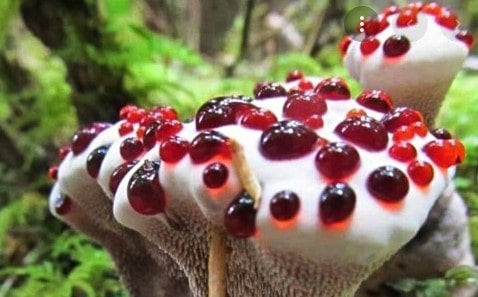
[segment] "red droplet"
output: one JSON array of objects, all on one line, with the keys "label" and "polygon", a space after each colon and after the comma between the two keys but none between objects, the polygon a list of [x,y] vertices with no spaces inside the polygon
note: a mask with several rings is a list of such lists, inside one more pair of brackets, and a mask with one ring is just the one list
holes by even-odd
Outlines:
[{"label": "red droplet", "polygon": [[318,115],[313,115],[309,117],[304,121],[304,123],[305,125],[310,128],[315,130],[316,129],[322,128],[324,125],[324,123],[322,117]]},{"label": "red droplet", "polygon": [[406,126],[411,125],[417,122],[423,122],[423,118],[421,114],[417,111],[413,109],[405,107],[398,107],[385,114],[381,120],[381,123],[385,126],[388,131],[393,133],[395,130],[402,126]]},{"label": "red droplet", "polygon": [[124,177],[138,162],[139,161],[135,160],[125,163],[124,163],[117,167],[112,173],[110,177],[109,184],[109,188],[112,193],[115,194],[120,184]]},{"label": "red droplet", "polygon": [[424,5],[422,9],[422,12],[435,16],[439,16],[441,14],[442,10],[442,6],[436,3],[436,2],[432,2]]},{"label": "red droplet", "polygon": [[392,57],[392,58],[401,56],[408,52],[411,46],[409,39],[402,35],[393,35],[390,37],[384,42],[383,49],[384,54],[388,57]]},{"label": "red droplet", "polygon": [[99,172],[101,167],[102,162],[108,151],[109,146],[102,146],[97,148],[90,153],[87,158],[86,165],[87,173],[93,178],[97,178]]},{"label": "red droplet", "polygon": [[297,194],[293,192],[288,190],[284,190],[275,194],[272,198],[269,206],[271,215],[277,220],[282,222],[287,221],[293,219],[297,215],[300,208],[300,200]]},{"label": "red droplet", "polygon": [[423,122],[416,122],[412,124],[412,128],[413,127],[415,133],[421,137],[425,137],[426,136],[428,132],[428,128],[426,126]]},{"label": "red droplet", "polygon": [[366,90],[359,95],[356,100],[358,104],[376,111],[383,112],[383,113],[391,111],[393,108],[393,104],[390,96],[386,92],[378,90]]},{"label": "red droplet", "polygon": [[71,198],[63,194],[62,194],[55,200],[54,204],[55,212],[59,215],[63,215],[61,216],[67,215],[71,211],[73,204]]},{"label": "red droplet", "polygon": [[329,143],[320,149],[315,158],[315,164],[320,173],[330,179],[342,179],[350,175],[356,171],[360,164],[360,159],[358,151],[353,147],[347,144],[340,142],[336,142],[332,143]]},{"label": "red droplet", "polygon": [[348,36],[346,36],[342,38],[339,43],[339,51],[342,56],[342,57],[346,55],[348,49],[352,41],[352,39]]},{"label": "red droplet", "polygon": [[102,131],[111,126],[109,123],[94,123],[81,129],[74,135],[72,140],[71,149],[74,155],[78,155],[86,149],[94,138]]},{"label": "red droplet", "polygon": [[418,160],[413,162],[408,166],[407,171],[410,177],[415,184],[419,186],[428,186],[431,182],[433,179],[434,175],[434,171],[432,165],[427,162],[423,161],[418,161]]},{"label": "red droplet", "polygon": [[223,164],[219,163],[212,163],[205,168],[203,172],[203,181],[206,186],[207,187],[213,189],[218,188],[222,186],[226,183],[228,176],[228,171],[227,167]]},{"label": "red droplet", "polygon": [[140,139],[142,139],[144,136],[144,132],[145,134],[146,127],[142,126],[140,126],[136,131],[136,136]]},{"label": "red droplet", "polygon": [[286,78],[286,82],[290,82],[304,78],[304,77],[303,73],[299,70],[294,70],[288,74]]},{"label": "red droplet", "polygon": [[169,137],[173,136],[181,131],[183,126],[181,122],[177,120],[163,120],[161,121],[160,121],[156,130],[156,140],[160,142]]},{"label": "red droplet", "polygon": [[366,39],[361,42],[360,47],[361,53],[365,56],[372,54],[380,45],[380,44],[379,40],[374,37],[367,37]]},{"label": "red droplet", "polygon": [[451,166],[455,165],[458,157],[456,148],[453,143],[449,140],[443,140],[439,139],[430,142],[426,144],[423,148],[423,150],[432,161],[437,165],[443,168],[447,168]]},{"label": "red droplet", "polygon": [[222,134],[216,131],[206,131],[199,134],[193,139],[191,143],[191,147],[189,152],[191,158],[194,163],[202,163],[206,162],[215,156],[220,155],[227,158],[231,157],[229,148],[228,143],[228,138]]},{"label": "red droplet", "polygon": [[351,216],[354,210],[356,202],[356,197],[355,193],[351,187],[344,183],[335,183],[327,186],[321,194],[319,202],[319,208],[320,218],[323,224],[328,225],[344,221]]},{"label": "red droplet", "polygon": [[61,147],[58,152],[59,157],[62,162],[66,157],[68,154],[69,153],[71,152],[71,148],[69,147]]},{"label": "red droplet", "polygon": [[153,114],[148,113],[140,120],[139,125],[146,128],[150,126],[152,124],[158,120],[152,115]]},{"label": "red droplet", "polygon": [[131,177],[128,183],[127,193],[129,202],[132,208],[137,212],[144,215],[154,215],[164,211],[166,204],[166,196],[159,182],[158,172],[159,172],[160,163],[158,162],[145,161],[145,162]]},{"label": "red droplet", "polygon": [[372,151],[379,151],[386,148],[388,141],[388,135],[382,124],[370,117],[366,116],[363,116],[358,118],[356,117],[346,119],[337,125],[335,132],[344,139],[349,141],[365,149]]},{"label": "red droplet", "polygon": [[277,83],[265,83],[267,84],[260,85],[255,92],[255,95],[256,99],[264,99],[276,97],[286,96],[287,92],[285,88],[279,84]]},{"label": "red droplet", "polygon": [[415,135],[414,127],[410,125],[411,126],[401,126],[394,131],[393,136],[393,140],[396,141],[404,141],[411,140]]},{"label": "red droplet", "polygon": [[309,80],[303,79],[301,79],[298,84],[298,87],[300,91],[305,91],[312,90],[314,88],[313,84]]},{"label": "red droplet", "polygon": [[153,108],[150,112],[154,117],[155,119],[160,120],[158,119],[167,120],[176,120],[178,119],[178,115],[176,110],[172,107],[167,105],[163,105],[161,106],[157,106]]},{"label": "red droplet", "polygon": [[417,16],[417,11],[412,9],[403,9],[405,10],[401,10],[397,18],[396,23],[397,27],[406,27],[411,26],[417,24],[418,21]]},{"label": "red droplet", "polygon": [[389,155],[393,158],[399,161],[403,162],[407,162],[412,160],[416,158],[417,154],[415,147],[411,144],[407,142],[400,142],[393,145],[389,148]]},{"label": "red droplet", "polygon": [[346,118],[357,117],[365,116],[367,115],[365,111],[362,109],[356,108],[352,108],[354,109],[349,110],[346,115]]},{"label": "red droplet", "polygon": [[242,125],[248,128],[260,130],[264,130],[269,127],[277,121],[276,115],[270,111],[266,109],[260,108],[251,108],[241,113],[238,122]]},{"label": "red droplet", "polygon": [[142,119],[143,117],[147,115],[147,113],[144,109],[140,108],[136,109],[134,109],[130,111],[127,115],[126,120],[131,123],[139,123]]},{"label": "red droplet", "polygon": [[324,79],[320,82],[318,84],[315,89],[316,93],[321,97],[325,99],[331,99],[335,100],[350,99],[350,91],[346,83],[341,78],[335,77]]},{"label": "red droplet", "polygon": [[400,170],[392,166],[382,166],[373,171],[369,176],[367,180],[367,188],[370,193],[376,198],[382,201],[387,202],[398,202],[404,199],[407,194],[409,190],[409,183],[406,175]]},{"label": "red droplet", "polygon": [[120,109],[119,115],[120,119],[127,119],[129,113],[138,109],[136,106],[132,105],[127,105]]},{"label": "red droplet", "polygon": [[48,173],[49,178],[53,181],[56,181],[58,178],[58,168],[57,166],[53,166],[49,168]]},{"label": "red droplet", "polygon": [[224,219],[224,225],[228,233],[236,237],[241,238],[245,238],[250,237],[254,235],[256,231],[255,218],[256,220],[256,211],[254,208],[254,200],[247,192],[243,192],[238,195],[231,203],[228,207],[225,214]]},{"label": "red droplet", "polygon": [[200,130],[211,129],[226,125],[235,124],[238,113],[247,109],[252,108],[252,105],[248,102],[253,99],[245,96],[228,96],[226,97],[219,97],[209,100],[200,107],[196,115],[196,129]]},{"label": "red droplet", "polygon": [[449,29],[453,30],[457,28],[459,24],[458,17],[452,12],[448,10],[442,10],[442,13],[438,16],[436,18],[436,22],[441,25]]},{"label": "red droplet", "polygon": [[389,15],[396,14],[400,12],[400,8],[397,6],[395,4],[384,9],[382,13],[384,19],[388,17]]},{"label": "red droplet", "polygon": [[155,146],[156,142],[156,132],[159,124],[159,120],[155,120],[155,121],[151,123],[146,127],[142,137],[142,141],[144,146],[146,150],[150,150],[151,149]]},{"label": "red droplet", "polygon": [[430,133],[438,139],[452,139],[452,136],[450,132],[442,128],[436,128],[438,129],[431,130]]},{"label": "red droplet", "polygon": [[379,33],[383,31],[390,25],[386,18],[383,18],[380,22],[380,26]]},{"label": "red droplet", "polygon": [[313,130],[311,130],[304,125],[296,121],[280,121],[270,127],[262,133],[259,146],[261,154],[266,158],[275,160],[290,159],[301,157],[311,152],[315,145],[318,139],[318,137]]},{"label": "red droplet", "polygon": [[404,10],[412,10],[416,13],[418,13],[423,7],[423,3],[421,2],[412,2],[414,3],[409,3],[404,6],[403,9]]},{"label": "red droplet", "polygon": [[123,140],[123,141],[120,145],[120,154],[126,161],[130,161],[134,160],[140,156],[143,153],[144,149],[142,142],[138,138],[130,137]]},{"label": "red droplet", "polygon": [[380,21],[376,18],[368,18],[361,22],[362,24],[363,22],[363,26],[361,26],[361,28],[360,32],[365,33],[366,36],[370,36],[378,34],[380,31],[380,26],[381,28]]},{"label": "red droplet", "polygon": [[283,112],[284,116],[291,119],[300,120],[304,120],[309,117],[313,115],[323,115],[327,110],[327,106],[324,99],[318,96],[315,92],[311,91],[305,92],[296,92],[288,95],[287,99],[284,104],[283,108]]},{"label": "red droplet", "polygon": [[161,160],[167,163],[176,163],[180,161],[189,151],[190,147],[189,142],[185,139],[178,136],[174,136],[167,139],[163,142],[161,144],[159,153]]},{"label": "red droplet", "polygon": [[459,141],[455,139],[450,140],[450,141],[455,148],[456,149],[457,157],[455,164],[460,164],[464,162],[466,153],[466,150],[463,144]]},{"label": "red droplet", "polygon": [[121,123],[118,129],[120,136],[123,136],[132,132],[133,132],[134,129],[133,124],[132,124],[128,122],[124,122],[122,123]]},{"label": "red droplet", "polygon": [[465,43],[470,50],[474,45],[475,39],[473,35],[469,32],[465,30],[461,30],[463,31],[459,31],[456,35],[456,38],[461,41]]}]

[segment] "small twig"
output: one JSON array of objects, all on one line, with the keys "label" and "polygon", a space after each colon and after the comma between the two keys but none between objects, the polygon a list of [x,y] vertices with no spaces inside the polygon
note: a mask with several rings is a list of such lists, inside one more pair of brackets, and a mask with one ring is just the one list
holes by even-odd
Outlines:
[{"label": "small twig", "polygon": [[226,241],[226,237],[223,230],[219,227],[215,226],[212,226],[208,266],[208,297],[226,297],[226,279],[227,275],[226,254],[226,250],[227,246]]}]

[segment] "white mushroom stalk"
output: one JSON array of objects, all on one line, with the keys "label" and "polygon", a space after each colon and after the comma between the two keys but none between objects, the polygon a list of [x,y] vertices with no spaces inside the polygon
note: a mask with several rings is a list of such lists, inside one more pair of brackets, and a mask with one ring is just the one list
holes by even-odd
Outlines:
[{"label": "white mushroom stalk", "polygon": [[357,35],[345,37],[341,42],[340,49],[344,57],[344,63],[349,72],[361,85],[365,89],[379,89],[387,92],[393,99],[396,105],[408,106],[424,112],[426,124],[433,125],[442,101],[456,75],[461,68],[474,42],[473,36],[465,30],[460,29],[458,19],[454,12],[436,3],[423,4],[419,2],[410,4],[400,8],[395,6],[389,7],[375,19],[368,19],[362,22]]},{"label": "white mushroom stalk", "polygon": [[[429,212],[454,175],[456,165],[464,160],[464,148],[459,141],[428,130],[419,112],[410,108],[395,107],[385,92],[365,92],[356,100],[351,99],[349,88],[341,78],[314,79],[295,73],[288,77],[289,83],[284,85],[263,83],[255,89],[255,100],[246,96],[230,96],[214,98],[200,106],[193,122],[183,123],[168,116],[172,110],[162,107],[148,111],[130,106],[122,110],[122,121],[80,142],[73,142],[73,150],[60,166],[59,188],[69,194],[69,187],[86,187],[85,181],[98,184],[113,201],[113,214],[119,223],[136,231],[155,244],[157,252],[169,254],[185,273],[194,296],[214,296],[210,288],[218,289],[218,295],[239,296],[353,296],[362,281],[413,238],[428,217]],[[226,238],[219,246],[225,246],[225,269],[218,275],[208,270],[209,250],[217,238],[210,238],[211,230],[222,232]],[[208,283],[208,276],[225,282],[225,289]],[[124,137],[110,137],[117,132]],[[100,148],[109,143],[107,151]],[[129,134],[138,126],[135,134]]]}]

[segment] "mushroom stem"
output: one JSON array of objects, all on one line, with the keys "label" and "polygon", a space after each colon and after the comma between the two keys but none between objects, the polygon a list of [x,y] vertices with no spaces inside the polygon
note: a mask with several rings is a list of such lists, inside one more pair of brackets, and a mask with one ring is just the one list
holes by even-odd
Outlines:
[{"label": "mushroom stem", "polygon": [[227,274],[226,255],[226,250],[227,246],[226,241],[226,237],[223,230],[217,226],[212,226],[211,230],[210,247],[208,265],[208,297],[226,297],[226,278]]},{"label": "mushroom stem", "polygon": [[254,209],[257,209],[259,207],[261,194],[261,189],[260,184],[252,169],[248,163],[241,145],[235,140],[231,139],[229,142],[229,146],[232,156],[232,160],[234,167],[236,170],[241,183],[246,191],[254,200]]}]

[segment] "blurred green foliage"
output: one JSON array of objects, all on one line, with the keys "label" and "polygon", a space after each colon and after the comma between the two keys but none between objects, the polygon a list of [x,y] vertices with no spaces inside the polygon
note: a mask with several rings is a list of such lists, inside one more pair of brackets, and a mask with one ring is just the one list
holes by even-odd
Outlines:
[{"label": "blurred green foliage", "polygon": [[[5,40],[1,47],[0,88],[0,130],[4,131],[22,160],[22,166],[14,167],[0,163],[0,281],[0,297],[24,297],[39,296],[58,297],[81,296],[127,296],[114,273],[112,264],[106,253],[97,246],[67,228],[48,214],[46,197],[49,188],[44,165],[57,159],[52,150],[68,142],[71,135],[81,121],[72,98],[77,90],[73,88],[68,75],[67,59],[87,61],[121,74],[121,87],[142,106],[169,104],[175,106],[183,119],[191,116],[200,103],[211,97],[234,93],[251,94],[256,80],[282,80],[290,70],[299,68],[307,75],[331,76],[336,75],[345,77],[350,84],[354,95],[360,92],[358,85],[350,79],[342,66],[334,44],[325,46],[316,57],[310,57],[300,52],[291,52],[272,57],[269,62],[259,67],[253,62],[243,61],[238,65],[237,75],[225,78],[222,66],[205,61],[200,54],[172,38],[154,33],[143,24],[142,3],[131,0],[118,0],[84,1],[98,12],[98,28],[102,37],[101,45],[85,44],[74,31],[74,24],[67,25],[68,46],[59,51],[51,50],[28,30],[17,15],[19,0],[0,1],[0,40]],[[457,185],[469,206],[474,251],[478,256],[478,135],[475,124],[478,111],[478,75],[462,72],[454,83],[440,115],[439,123],[462,139],[467,148],[467,160],[459,170]],[[465,268],[451,270],[444,278],[425,281],[407,280],[391,285],[397,290],[416,296],[436,297],[449,296],[449,290],[462,283],[476,283],[478,279],[476,271]],[[230,56],[236,55],[238,37],[230,38],[226,48]],[[41,170],[35,165],[38,160],[43,160]],[[237,24],[230,33],[239,34]]]}]

